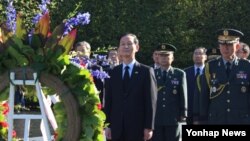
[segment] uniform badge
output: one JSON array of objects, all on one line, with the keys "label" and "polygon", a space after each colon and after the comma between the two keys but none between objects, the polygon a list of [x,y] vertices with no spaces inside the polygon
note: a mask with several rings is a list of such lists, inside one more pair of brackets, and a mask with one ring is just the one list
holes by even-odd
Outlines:
[{"label": "uniform badge", "polygon": [[177,94],[177,90],[175,88],[173,91],[173,94]]},{"label": "uniform badge", "polygon": [[216,87],[212,87],[212,91],[214,94],[217,90]]},{"label": "uniform badge", "polygon": [[166,49],[166,45],[161,45],[161,49],[165,50]]},{"label": "uniform badge", "polygon": [[241,92],[244,93],[246,93],[246,89],[247,90],[245,86],[242,86],[241,88]]},{"label": "uniform badge", "polygon": [[218,61],[218,67],[222,66],[221,65],[220,61],[219,63]]},{"label": "uniform badge", "polygon": [[228,36],[229,32],[228,34],[228,30],[224,30],[223,33],[224,36]]},{"label": "uniform badge", "polygon": [[215,48],[213,48],[212,51],[213,54],[217,54],[217,49]]},{"label": "uniform badge", "polygon": [[240,72],[236,74],[236,78],[241,79],[247,79],[248,78],[246,73],[242,71],[238,71]]},{"label": "uniform badge", "polygon": [[216,77],[216,73],[213,73],[212,76],[213,79],[217,78]]},{"label": "uniform badge", "polygon": [[171,83],[174,85],[179,85],[179,82],[177,78],[173,78],[175,79],[171,80]]}]

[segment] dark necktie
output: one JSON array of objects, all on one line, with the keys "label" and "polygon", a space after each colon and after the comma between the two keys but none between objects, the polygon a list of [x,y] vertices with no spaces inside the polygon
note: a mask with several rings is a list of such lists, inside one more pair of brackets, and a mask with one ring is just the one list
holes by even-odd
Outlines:
[{"label": "dark necktie", "polygon": [[226,64],[226,71],[228,77],[231,71],[231,64],[232,63],[228,62]]},{"label": "dark necktie", "polygon": [[125,68],[125,72],[123,78],[123,88],[124,92],[127,92],[130,78],[129,73],[129,66],[126,66]]},{"label": "dark necktie", "polygon": [[196,68],[196,73],[195,77],[196,79],[199,74],[200,76],[200,68]]},{"label": "dark necktie", "polygon": [[167,73],[165,69],[162,73],[163,81],[164,82],[166,82]]}]

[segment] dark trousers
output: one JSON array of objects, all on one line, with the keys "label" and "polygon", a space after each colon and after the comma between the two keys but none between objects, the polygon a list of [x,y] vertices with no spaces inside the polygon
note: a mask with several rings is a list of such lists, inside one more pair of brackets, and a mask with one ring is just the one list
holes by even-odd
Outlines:
[{"label": "dark trousers", "polygon": [[[109,141],[144,141],[142,137],[142,139],[128,139],[123,133],[122,136],[118,139],[106,140]],[[111,133],[112,135],[112,130]]]},{"label": "dark trousers", "polygon": [[[131,139],[131,134],[129,139],[129,132],[128,134],[129,129],[125,128],[124,121],[123,123],[122,132],[119,138],[117,139],[113,139],[113,137],[111,141],[144,141],[143,137],[143,135],[140,139],[136,138]],[[112,135],[112,128],[111,130],[111,137]]]},{"label": "dark trousers", "polygon": [[180,131],[179,127],[180,129],[179,125],[171,125],[167,126],[155,126],[155,131],[154,129],[152,141],[179,141],[180,135]]},{"label": "dark trousers", "polygon": [[[135,139],[131,140],[121,139],[117,139],[119,140],[107,140],[110,141],[139,141]],[[138,140],[140,141],[144,141],[143,138],[142,140]]]}]

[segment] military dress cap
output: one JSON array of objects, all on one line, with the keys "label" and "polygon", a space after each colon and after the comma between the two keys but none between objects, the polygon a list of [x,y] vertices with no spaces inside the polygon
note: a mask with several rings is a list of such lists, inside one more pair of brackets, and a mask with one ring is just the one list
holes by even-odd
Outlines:
[{"label": "military dress cap", "polygon": [[209,50],[208,48],[206,52],[207,56],[214,55],[221,55],[220,50],[217,48],[209,48]]},{"label": "military dress cap", "polygon": [[165,43],[161,43],[163,44],[158,45],[157,49],[159,52],[159,54],[168,54],[173,53],[177,50],[176,47],[171,44]]},{"label": "military dress cap", "polygon": [[221,29],[217,31],[218,39],[218,43],[223,44],[232,44],[238,42],[239,42],[240,37],[244,36],[244,35],[241,31],[234,29]]},{"label": "military dress cap", "polygon": [[207,60],[212,60],[218,58],[221,54],[220,49],[216,48],[211,48],[207,49],[207,53],[206,51],[207,56]]}]

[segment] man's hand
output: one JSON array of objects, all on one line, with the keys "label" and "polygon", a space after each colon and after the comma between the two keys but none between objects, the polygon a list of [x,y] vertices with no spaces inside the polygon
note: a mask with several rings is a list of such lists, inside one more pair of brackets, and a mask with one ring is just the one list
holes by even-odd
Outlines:
[{"label": "man's hand", "polygon": [[181,116],[179,120],[179,122],[186,122],[186,117],[182,116]]},{"label": "man's hand", "polygon": [[153,135],[153,130],[151,129],[144,129],[144,140],[146,141],[151,139]]},{"label": "man's hand", "polygon": [[111,129],[110,128],[106,128],[105,131],[105,135],[108,140],[111,140],[112,139],[111,134]]}]

